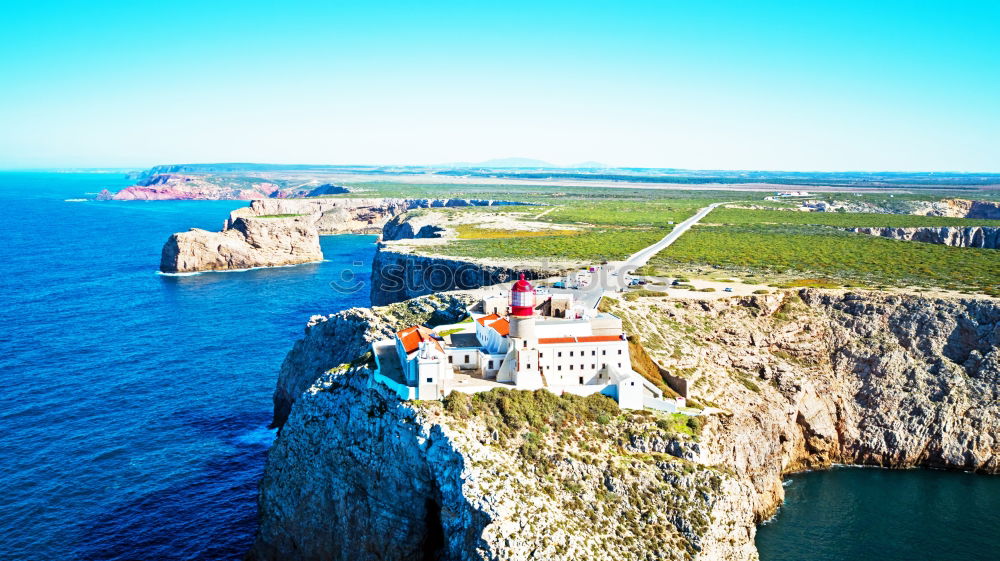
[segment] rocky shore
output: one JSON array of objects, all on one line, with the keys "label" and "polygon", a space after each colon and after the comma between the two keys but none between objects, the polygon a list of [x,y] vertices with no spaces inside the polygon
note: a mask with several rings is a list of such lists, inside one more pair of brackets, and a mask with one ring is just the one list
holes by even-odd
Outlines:
[{"label": "rocky shore", "polygon": [[[989,298],[945,299],[866,292],[804,290],[707,301],[644,298],[628,303],[607,302],[653,358],[671,372],[688,378],[692,399],[713,411],[694,436],[673,430],[641,413],[616,415],[603,424],[589,419],[556,423],[544,431],[505,409],[477,412],[462,404],[404,403],[370,385],[368,342],[413,322],[452,322],[473,293],[459,292],[314,318],[284,363],[275,396],[275,424],[284,427],[269,457],[260,492],[261,527],[250,559],[756,559],[755,525],[772,514],[783,498],[782,475],[841,463],[899,468],[920,466],[1000,473],[1000,413],[996,406],[1000,384],[1000,304]],[[580,404],[547,405],[545,400],[528,402],[557,412]]]}]

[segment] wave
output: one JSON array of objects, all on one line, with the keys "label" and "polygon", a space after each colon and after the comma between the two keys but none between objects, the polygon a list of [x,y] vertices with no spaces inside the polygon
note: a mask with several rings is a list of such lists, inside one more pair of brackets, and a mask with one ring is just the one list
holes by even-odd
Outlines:
[{"label": "wave", "polygon": [[249,445],[271,447],[277,434],[277,429],[271,429],[264,427],[260,428],[254,429],[247,433],[237,436],[235,440],[240,444]]},{"label": "wave", "polygon": [[178,273],[168,273],[156,270],[156,274],[163,276],[191,276],[209,273],[225,273],[246,272],[255,270],[283,268],[297,267],[303,265],[313,264],[327,262],[331,261],[327,259],[311,261],[300,263],[282,265],[264,266],[237,269],[211,270],[190,272]]},{"label": "wave", "polygon": [[177,277],[182,277],[193,276],[202,274],[202,272],[194,272],[172,273],[168,273],[160,271],[156,271],[155,273],[160,276]]},{"label": "wave", "polygon": [[64,202],[88,202],[89,200],[90,199],[80,198],[71,198],[69,199],[65,199]]}]

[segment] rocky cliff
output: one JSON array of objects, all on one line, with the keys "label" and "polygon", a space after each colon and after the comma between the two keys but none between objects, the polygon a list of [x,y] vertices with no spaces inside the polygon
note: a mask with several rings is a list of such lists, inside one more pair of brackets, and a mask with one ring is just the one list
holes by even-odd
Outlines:
[{"label": "rocky cliff", "polygon": [[237,209],[230,214],[229,223],[240,217],[270,215],[299,215],[315,224],[321,234],[364,233],[380,232],[390,219],[409,210],[424,208],[448,208],[474,206],[510,205],[515,203],[500,201],[472,199],[411,199],[389,198],[319,198],[315,199],[269,199],[255,200],[247,207]]},{"label": "rocky cliff", "polygon": [[321,261],[323,258],[318,235],[313,225],[299,218],[238,218],[219,233],[196,229],[171,235],[163,247],[161,255],[160,271],[167,273],[228,270],[267,266],[279,266]]},{"label": "rocky cliff", "polygon": [[822,200],[808,199],[801,202],[802,208],[813,211],[891,214],[909,214],[925,216],[936,216],[978,219],[1000,219],[1000,202],[986,201],[976,201],[964,199],[943,199],[938,201],[903,199],[892,199],[879,202],[859,200]]},{"label": "rocky cliff", "polygon": [[251,559],[755,559],[755,524],[770,516],[783,498],[782,474],[839,463],[896,467],[923,466],[1000,473],[1000,303],[987,298],[943,299],[864,292],[804,291],[706,301],[641,298],[634,302],[608,302],[630,331],[639,335],[648,353],[674,374],[686,376],[694,399],[710,409],[703,427],[686,431],[651,413],[600,412],[601,405],[541,395],[449,400],[445,403],[402,403],[384,391],[368,389],[367,340],[433,314],[433,309],[455,310],[472,296],[451,295],[438,303],[428,298],[314,319],[283,365],[280,383],[285,425],[270,455],[260,494],[261,525]]},{"label": "rocky cliff", "polygon": [[893,239],[940,244],[958,247],[969,247],[995,249],[1000,248],[1000,227],[919,227],[915,228],[854,228],[850,230],[854,232],[885,237]]},{"label": "rocky cliff", "polygon": [[383,305],[441,291],[452,290],[465,290],[497,284],[515,279],[522,273],[529,279],[544,278],[561,274],[562,269],[539,264],[499,264],[491,265],[453,259],[392,251],[381,245],[373,260],[370,294],[373,305]]},{"label": "rocky cliff", "polygon": [[248,178],[170,173],[154,173],[143,176],[133,185],[114,193],[104,189],[98,196],[98,200],[251,200],[267,198],[305,197],[349,193],[347,188],[326,183],[312,182],[292,184],[284,180],[267,181]]}]

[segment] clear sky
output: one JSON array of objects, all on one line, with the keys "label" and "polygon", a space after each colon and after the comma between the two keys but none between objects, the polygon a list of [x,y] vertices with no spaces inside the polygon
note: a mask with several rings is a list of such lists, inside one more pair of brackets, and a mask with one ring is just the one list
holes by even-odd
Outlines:
[{"label": "clear sky", "polygon": [[610,165],[715,169],[1000,171],[1000,1],[947,1],[781,2],[696,0],[640,2],[389,2],[201,1],[61,2],[0,0],[0,167],[139,167],[165,163],[235,161],[350,164],[428,164],[518,156],[569,164],[593,159]]}]

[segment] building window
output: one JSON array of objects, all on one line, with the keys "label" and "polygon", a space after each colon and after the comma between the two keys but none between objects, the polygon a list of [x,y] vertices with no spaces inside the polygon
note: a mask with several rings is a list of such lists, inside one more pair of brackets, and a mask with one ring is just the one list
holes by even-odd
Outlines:
[{"label": "building window", "polygon": [[618,349],[618,354],[621,355],[622,353],[622,349]]},{"label": "building window", "polygon": [[606,350],[602,350],[602,355],[606,355]]},{"label": "building window", "polygon": [[527,341],[525,341],[527,340],[523,341],[523,348],[526,348],[527,346]]},{"label": "building window", "polygon": [[464,361],[467,365],[470,361],[470,356],[468,355],[464,355]]},{"label": "building window", "polygon": [[596,356],[596,350],[592,350],[592,356]]},{"label": "building window", "polygon": [[592,369],[596,369],[596,364],[592,364],[591,367]]},{"label": "building window", "polygon": [[583,364],[581,364],[581,370],[585,369],[585,365]]},{"label": "building window", "polygon": [[631,386],[635,386],[635,382],[633,382],[635,381],[631,382]]},{"label": "building window", "polygon": [[560,365],[558,365],[557,368],[557,370],[561,371],[562,370],[562,366]]},{"label": "building window", "polygon": [[529,362],[526,367],[526,368],[530,370],[531,369],[531,365]]},{"label": "building window", "polygon": [[560,350],[557,354],[557,357],[562,357],[562,353]]},{"label": "building window", "polygon": [[488,363],[488,369],[493,369],[494,367],[494,363],[491,359]]},{"label": "building window", "polygon": [[539,358],[542,358],[543,357],[543,353],[539,352],[539,355],[538,353]]},{"label": "building window", "polygon": [[570,357],[574,356],[574,352],[572,351],[570,351],[569,354]]},{"label": "building window", "polygon": [[426,379],[427,383],[433,383],[433,378],[431,377],[429,377]]},{"label": "building window", "polygon": [[618,367],[620,368],[622,367],[622,363],[618,363]]},{"label": "building window", "polygon": [[451,364],[453,363],[453,356],[448,355],[448,363]]},{"label": "building window", "polygon": [[569,370],[573,370],[574,366],[573,368],[573,365],[569,365]]},{"label": "building window", "polygon": [[581,377],[579,377],[579,384],[582,385],[584,384],[584,379],[581,375]]}]

